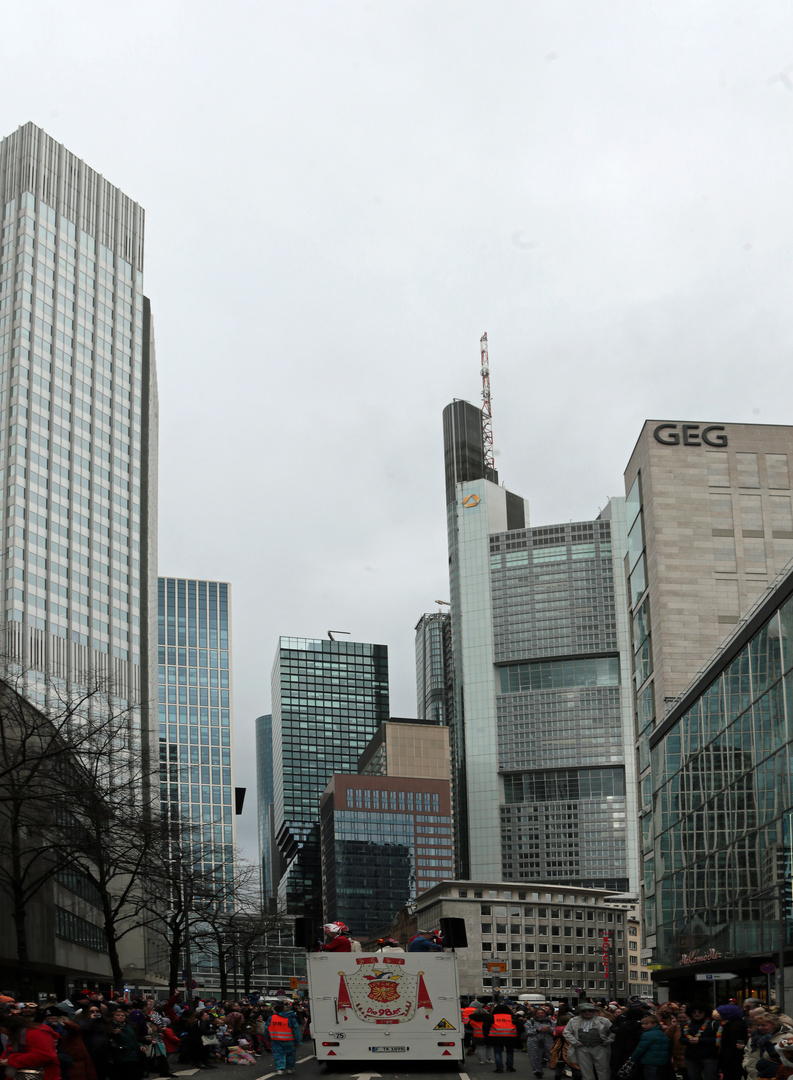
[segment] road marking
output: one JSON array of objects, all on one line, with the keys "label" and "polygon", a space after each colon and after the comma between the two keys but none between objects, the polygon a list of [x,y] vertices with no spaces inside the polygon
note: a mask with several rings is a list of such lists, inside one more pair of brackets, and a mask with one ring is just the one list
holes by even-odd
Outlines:
[{"label": "road marking", "polygon": [[470,1080],[470,1079],[467,1073],[463,1072],[459,1073],[460,1080]]},{"label": "road marking", "polygon": [[[257,1080],[271,1080],[271,1078],[277,1075],[277,1069],[271,1072],[260,1076],[254,1079]],[[309,1054],[296,1059],[296,1065],[315,1058],[315,1054]]]}]

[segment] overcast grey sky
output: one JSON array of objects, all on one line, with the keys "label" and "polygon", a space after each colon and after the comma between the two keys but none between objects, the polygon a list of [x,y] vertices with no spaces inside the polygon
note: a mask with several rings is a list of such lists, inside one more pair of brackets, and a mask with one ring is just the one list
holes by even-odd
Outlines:
[{"label": "overcast grey sky", "polygon": [[[496,462],[508,487],[530,499],[533,525],[592,517],[622,486],[622,471],[644,418],[791,423],[793,243],[793,8],[787,0],[633,0],[285,2],[44,2],[5,6],[0,53],[0,131],[32,119],[146,207],[145,285],[156,320],[160,393],[160,569],[163,574],[229,580],[233,590],[234,677],[238,781],[253,788],[253,718],[270,708],[270,671],[278,635],[323,636],[330,627],[389,646],[393,715],[415,715],[413,628],[419,616],[448,594],[441,426],[442,407],[455,396],[479,400],[479,335],[490,334]],[[239,832],[254,857],[254,790]]]}]

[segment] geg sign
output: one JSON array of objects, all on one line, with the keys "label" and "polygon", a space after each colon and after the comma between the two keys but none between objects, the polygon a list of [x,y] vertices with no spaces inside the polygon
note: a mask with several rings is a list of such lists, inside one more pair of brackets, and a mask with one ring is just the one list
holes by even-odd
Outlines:
[{"label": "geg sign", "polygon": [[683,445],[688,446],[707,446],[721,448],[728,446],[728,439],[725,427],[721,425],[711,425],[703,427],[699,424],[687,424],[665,423],[657,426],[653,432],[655,440],[662,445],[671,446]]}]

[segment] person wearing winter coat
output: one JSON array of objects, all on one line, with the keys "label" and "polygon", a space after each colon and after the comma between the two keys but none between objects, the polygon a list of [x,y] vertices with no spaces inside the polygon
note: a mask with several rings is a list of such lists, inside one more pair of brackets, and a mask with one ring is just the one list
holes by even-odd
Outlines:
[{"label": "person wearing winter coat", "polygon": [[56,1017],[50,1016],[47,1022],[58,1021],[60,1028],[60,1036],[57,1049],[60,1054],[68,1055],[70,1062],[68,1069],[69,1080],[97,1080],[97,1075],[95,1067],[84,1041],[81,1028],[79,1024],[63,1016]]},{"label": "person wearing winter coat", "polygon": [[107,1080],[111,1053],[110,1033],[112,1029],[110,1022],[103,1014],[99,1005],[92,1005],[81,1014],[83,1018],[80,1024],[80,1028],[86,1050],[92,1061],[98,1080]]},{"label": "person wearing winter coat", "polygon": [[61,1080],[61,1069],[57,1054],[54,1034],[46,1025],[33,1023],[29,1018],[17,1014],[0,1017],[0,1031],[8,1040],[0,1058],[0,1067],[10,1070],[21,1070],[30,1069],[43,1070],[44,1080]]},{"label": "person wearing winter coat", "polygon": [[606,1017],[598,1016],[595,1005],[590,1002],[585,1002],[578,1006],[577,1015],[565,1026],[564,1035],[576,1063],[580,1069],[584,1080],[610,1080],[610,1051],[615,1035],[611,1022]]},{"label": "person wearing winter coat", "polygon": [[554,1080],[562,1080],[568,1074],[572,1074],[573,1080],[581,1080],[580,1070],[573,1059],[572,1051],[564,1037],[564,1030],[572,1016],[560,1006],[553,1031],[553,1041],[548,1064],[550,1068],[554,1070]]},{"label": "person wearing winter coat", "polygon": [[142,1076],[142,1041],[135,1027],[129,1022],[126,1012],[119,1008],[112,1013],[111,1054],[110,1080],[139,1080]]},{"label": "person wearing winter coat", "polygon": [[672,1061],[675,1072],[683,1075],[687,1074],[685,1059],[685,1048],[680,1041],[682,1029],[681,1020],[687,1021],[685,1014],[679,1015],[678,1007],[667,1004],[658,1008],[656,1012],[662,1030],[670,1041]]},{"label": "person wearing winter coat", "polygon": [[492,1046],[496,1065],[495,1072],[500,1073],[504,1071],[504,1061],[503,1054],[506,1054],[506,1071],[514,1072],[514,1051],[521,1048],[521,1035],[524,1025],[523,1020],[517,1018],[508,1005],[502,1003],[494,1007],[492,1014],[486,1014],[488,1018],[483,1022],[483,1033],[488,1043]]},{"label": "person wearing winter coat", "polygon": [[658,1019],[652,1015],[647,1015],[640,1021],[643,1032],[636,1048],[630,1056],[630,1060],[641,1064],[643,1071],[643,1080],[662,1080],[663,1073],[671,1062],[671,1049],[669,1039],[661,1029]]},{"label": "person wearing winter coat", "polygon": [[493,1061],[492,1052],[492,1047],[484,1035],[484,1024],[490,1019],[490,1014],[484,1007],[480,1007],[470,1014],[468,1021],[472,1034],[472,1043],[477,1055],[480,1064]]},{"label": "person wearing winter coat", "polygon": [[784,1022],[779,1016],[766,1012],[754,1012],[753,1017],[755,1027],[750,1036],[748,1044],[745,1048],[743,1062],[748,1076],[752,1071],[758,1077],[758,1065],[765,1059],[778,1066],[783,1065],[787,1068],[793,1068],[793,1026]]},{"label": "person wearing winter coat", "polygon": [[685,1047],[686,1069],[690,1080],[717,1080],[719,1051],[716,1035],[716,1026],[710,1015],[708,1007],[699,1003],[690,1003],[686,1008],[688,1019],[682,1030],[680,1040]]},{"label": "person wearing winter coat", "polygon": [[722,1075],[724,1080],[741,1080],[743,1073],[743,1057],[748,1035],[748,1027],[744,1017],[743,1010],[740,1006],[728,1003],[717,1007],[711,1016],[716,1026],[716,1033],[718,1053],[718,1070]]},{"label": "person wearing winter coat", "polygon": [[345,923],[339,921],[323,924],[323,930],[328,939],[326,943],[320,943],[318,947],[320,951],[342,951],[346,952],[353,951],[352,944],[349,934],[349,929]]},{"label": "person wearing winter coat", "polygon": [[294,1073],[296,1049],[302,1042],[295,1014],[291,1011],[287,1012],[287,1004],[277,1003],[267,1022],[267,1033],[271,1042],[276,1075],[283,1075],[284,1071],[288,1074]]},{"label": "person wearing winter coat", "polygon": [[616,1080],[619,1070],[631,1056],[638,1045],[643,1033],[641,1022],[646,1014],[642,1009],[631,1008],[626,1011],[619,1024],[615,1026],[615,1036],[611,1048],[610,1060],[611,1080]]}]

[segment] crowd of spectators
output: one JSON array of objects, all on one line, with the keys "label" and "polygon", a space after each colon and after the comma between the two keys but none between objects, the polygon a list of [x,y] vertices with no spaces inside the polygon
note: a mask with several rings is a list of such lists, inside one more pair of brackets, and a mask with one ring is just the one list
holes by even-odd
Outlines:
[{"label": "crowd of spectators", "polygon": [[103,994],[77,991],[61,1002],[52,995],[45,1003],[17,1002],[11,996],[0,994],[0,1035],[3,1041],[0,1062],[8,1075],[28,1069],[43,1080],[143,1080],[146,1076],[175,1077],[174,1067],[179,1065],[209,1071],[222,1063],[254,1065],[262,1055],[273,1054],[277,1073],[293,1073],[295,1048],[309,1028],[308,1004],[284,999],[274,1002],[195,1000],[188,1002],[176,991],[165,1002],[146,997],[133,1000],[107,999]]},{"label": "crowd of spectators", "polygon": [[740,1006],[735,999],[714,1008],[701,1002],[650,1004],[633,997],[624,1006],[614,1002],[581,1002],[575,1009],[567,1003],[530,1005],[505,999],[489,1006],[475,999],[462,1006],[468,1052],[481,1065],[494,1064],[493,1072],[515,1071],[514,1052],[524,1050],[529,1058],[529,1069],[537,1080],[543,1076],[545,1067],[552,1068],[555,1080],[720,1080],[785,1080],[793,1074],[793,1020],[776,1007],[765,1005],[756,998],[746,998]]}]

